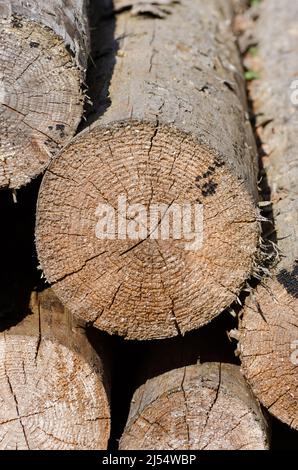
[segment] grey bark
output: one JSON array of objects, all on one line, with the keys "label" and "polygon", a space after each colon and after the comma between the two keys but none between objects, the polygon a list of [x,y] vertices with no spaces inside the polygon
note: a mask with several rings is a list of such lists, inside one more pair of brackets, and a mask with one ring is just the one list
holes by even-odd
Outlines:
[{"label": "grey bark", "polygon": [[[173,14],[169,14],[165,20],[147,21],[138,17],[128,19],[129,13],[118,14],[115,34],[119,47],[117,62],[109,89],[109,95],[112,104],[96,124],[108,124],[115,121],[137,120],[169,125],[198,138],[207,148],[215,150],[235,171],[239,178],[245,181],[248,191],[257,199],[256,179],[257,165],[254,140],[247,112],[245,84],[240,57],[231,31],[233,15],[233,2],[223,0],[212,0],[207,2],[184,0],[173,6]],[[106,88],[101,88],[104,93]]]}]

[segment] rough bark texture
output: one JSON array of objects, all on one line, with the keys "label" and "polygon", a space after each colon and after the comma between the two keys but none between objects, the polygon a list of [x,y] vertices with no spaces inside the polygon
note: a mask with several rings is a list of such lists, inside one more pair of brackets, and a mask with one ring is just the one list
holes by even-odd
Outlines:
[{"label": "rough bark texture", "polygon": [[83,329],[73,322],[72,316],[64,309],[54,294],[49,290],[39,294],[33,292],[30,305],[32,313],[16,326],[0,334],[0,449],[64,450],[73,449],[106,449],[110,431],[110,418],[105,377],[102,362],[89,343]]},{"label": "rough bark texture", "polygon": [[[255,202],[257,197],[255,145],[246,111],[245,92],[239,55],[231,29],[233,15],[230,2],[224,1],[184,1],[171,6],[171,13],[164,20],[132,15],[125,11],[117,16],[114,35],[117,40],[103,46],[98,56],[116,56],[110,85],[105,71],[97,87],[109,91],[110,105],[100,119],[82,133],[64,150],[47,171],[39,196],[36,234],[40,261],[46,277],[59,297],[73,312],[101,329],[130,338],[145,339],[170,337],[199,327],[207,323],[233,302],[252,271],[258,253],[259,229]],[[164,203],[169,209],[174,204],[202,204],[204,208],[204,239],[202,249],[187,251],[184,239],[174,240],[171,232],[169,240],[151,239],[102,240],[96,237],[95,229],[98,221],[96,210],[99,203],[108,203],[117,209],[119,195],[125,195],[129,204],[140,203],[148,208],[157,203]],[[105,19],[102,30],[114,29],[114,19]],[[108,106],[104,90],[101,99],[102,110]]]},{"label": "rough bark texture", "polygon": [[207,363],[174,370],[163,375],[154,378],[148,381],[136,391],[132,401],[130,412],[125,430],[120,442],[120,450],[137,450],[141,449],[156,450],[190,450],[237,450],[268,449],[268,438],[267,425],[260,408],[252,395],[240,373],[238,366],[218,363]]},{"label": "rough bark texture", "polygon": [[56,153],[74,134],[82,116],[83,108],[83,97],[81,89],[88,57],[89,45],[86,11],[87,1],[79,0],[73,3],[66,0],[44,1],[0,0],[0,160],[0,187],[19,188],[41,173]]},{"label": "rough bark texture", "polygon": [[290,85],[297,78],[298,30],[298,3],[290,1],[264,0],[261,6],[257,29],[259,43],[257,63],[261,64],[260,77],[251,88],[251,93],[257,118],[258,130],[266,155],[263,159],[271,194],[277,242],[280,253],[280,258],[271,278],[265,279],[249,299],[245,308],[241,325],[240,349],[243,370],[256,395],[271,413],[294,428],[298,429],[298,244],[298,204],[297,193],[298,171],[297,149],[298,109],[294,104],[294,90]]}]

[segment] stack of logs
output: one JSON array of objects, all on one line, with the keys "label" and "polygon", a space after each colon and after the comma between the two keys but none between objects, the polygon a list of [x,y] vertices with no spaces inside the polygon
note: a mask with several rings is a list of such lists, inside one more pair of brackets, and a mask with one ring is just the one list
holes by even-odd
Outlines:
[{"label": "stack of logs", "polygon": [[[238,311],[239,324],[229,334],[238,341],[237,351],[241,366],[217,352],[217,358],[179,366],[178,359],[166,373],[155,374],[151,367],[167,355],[179,356],[179,347],[171,352],[156,346],[140,372],[142,378],[132,400],[130,411],[119,449],[269,449],[269,413],[298,430],[298,202],[297,198],[298,162],[295,152],[298,113],[292,83],[297,75],[298,4],[289,0],[264,0],[259,6],[246,10],[246,2],[234,0],[145,0],[77,0],[73,2],[66,0],[0,0],[0,187],[18,197],[17,190],[44,172],[37,203],[35,238],[40,267],[51,288],[30,294],[30,314],[10,327],[3,323],[0,335],[0,449],[107,449],[110,433],[110,400],[112,359],[108,355],[110,337],[93,336],[96,329],[134,341],[162,340],[184,335],[207,324],[228,309]],[[188,205],[194,213],[194,227],[185,239],[174,233],[178,209]],[[255,136],[251,124],[241,46],[250,31],[253,50],[243,46],[244,64],[255,79],[248,89],[255,117]],[[257,183],[260,165],[271,193],[267,201],[261,200]],[[265,219],[259,208],[273,205],[270,235],[261,230]],[[93,78],[88,91],[84,91],[88,62]],[[206,341],[210,352],[218,347],[212,335]],[[269,264],[268,245],[276,252],[274,263]],[[191,344],[192,352],[200,356],[202,344]],[[83,117],[85,101],[90,112]],[[153,214],[151,207],[164,209]],[[96,11],[98,22],[90,21]],[[144,208],[151,216],[144,219]],[[238,43],[234,32],[242,35]]]}]

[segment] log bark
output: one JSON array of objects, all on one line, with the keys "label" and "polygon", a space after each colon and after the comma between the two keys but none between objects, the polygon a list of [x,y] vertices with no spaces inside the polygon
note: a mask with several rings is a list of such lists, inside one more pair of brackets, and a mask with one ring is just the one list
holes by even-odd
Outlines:
[{"label": "log bark", "polygon": [[[256,156],[254,140],[246,110],[245,92],[240,59],[231,27],[233,13],[231,3],[226,1],[194,2],[183,1],[171,6],[171,13],[164,19],[140,16],[132,17],[129,11],[120,12],[115,21],[105,19],[104,27],[113,29],[115,40],[103,47],[99,57],[115,54],[115,62],[109,90],[110,105],[99,119],[77,137],[59,156],[47,171],[39,195],[36,238],[40,262],[46,277],[59,297],[74,313],[109,333],[137,339],[165,338],[181,334],[206,324],[234,301],[253,270],[258,256],[259,226],[256,205]],[[169,211],[173,205],[202,204],[204,212],[203,247],[186,249],[185,238],[175,239],[171,230],[169,240],[161,239],[159,228],[164,219],[160,217],[152,232],[147,221],[144,225],[147,238],[137,233],[135,239],[118,239],[118,231],[113,239],[100,239],[95,232],[100,219],[96,210],[101,202],[117,209],[119,196],[126,196],[128,204],[141,203],[149,210],[156,204],[164,203]],[[133,228],[136,212],[127,216]],[[100,101],[106,109],[107,100],[102,93]],[[104,90],[108,87],[107,73],[102,72],[105,81]]]},{"label": "log bark", "polygon": [[163,375],[154,378],[148,381],[136,391],[131,404],[131,408],[126,427],[120,442],[120,450],[172,450],[253,450],[268,449],[268,433],[267,424],[259,406],[247,386],[237,366],[218,363],[206,363],[174,370]]},{"label": "log bark", "polygon": [[29,2],[22,0],[0,0],[0,7],[0,144],[0,187],[17,189],[39,175],[61,148],[74,134],[82,116],[84,99],[81,89],[87,63],[89,48],[89,35],[86,12],[87,0],[78,0],[71,2],[65,0],[45,1],[33,0]]},{"label": "log bark", "polygon": [[[279,260],[270,277],[262,281],[253,296],[248,299],[240,326],[240,349],[243,371],[256,395],[272,414],[294,428],[298,429],[298,353],[298,207],[297,190],[298,174],[297,151],[298,108],[293,99],[295,90],[291,85],[297,75],[297,64],[298,4],[289,0],[281,3],[277,0],[270,1],[264,0],[261,4],[256,32],[259,40],[258,53],[255,64],[259,64],[260,79],[251,86],[251,94],[257,119],[257,127],[265,154],[263,162],[271,192],[271,197],[277,242],[280,254]],[[279,47],[272,47],[275,42]]]},{"label": "log bark", "polygon": [[0,333],[0,449],[45,450],[106,449],[110,430],[110,416],[108,398],[108,384],[101,357],[95,352],[87,339],[83,329],[73,321],[72,316],[66,311],[53,293],[49,290],[41,293],[33,293],[30,306],[32,314],[28,316],[18,325]]}]

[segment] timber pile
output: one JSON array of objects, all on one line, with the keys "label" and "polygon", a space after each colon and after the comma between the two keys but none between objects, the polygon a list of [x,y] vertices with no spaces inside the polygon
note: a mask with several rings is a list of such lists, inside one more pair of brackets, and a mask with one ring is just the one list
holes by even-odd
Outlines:
[{"label": "timber pile", "polygon": [[41,450],[77,450],[106,449],[109,437],[110,421],[107,381],[101,359],[89,343],[83,330],[74,322],[70,313],[66,311],[50,289],[41,293],[32,293],[30,307],[32,313],[16,326],[0,334],[0,449]]},{"label": "timber pile", "polygon": [[0,0],[0,159],[0,188],[9,188],[16,189],[29,182],[43,171],[62,146],[73,136],[80,121],[83,111],[83,98],[81,87],[84,78],[89,44],[86,16],[86,0],[78,0],[71,2],[64,0],[33,0],[29,2],[17,0]]},{"label": "timber pile", "polygon": [[[262,2],[259,19],[257,23],[258,55],[255,63],[261,78],[253,84],[250,91],[257,120],[257,128],[264,150],[263,164],[266,171],[268,184],[271,189],[271,195],[277,244],[279,251],[279,260],[271,277],[263,281],[247,302],[240,325],[240,351],[243,371],[255,394],[272,414],[298,430],[298,259],[298,206],[297,191],[298,171],[297,148],[298,114],[293,85],[297,77],[297,64],[298,6],[297,2],[272,0]],[[278,37],[278,47],[271,46]]]},{"label": "timber pile", "polygon": [[[125,429],[119,428],[120,450],[269,449],[270,443],[269,421],[262,406],[277,418],[297,430],[298,304],[298,243],[297,161],[295,146],[298,118],[290,83],[296,76],[298,6],[293,1],[263,0],[261,7],[253,7],[253,21],[247,21],[246,0],[113,0],[46,1],[0,0],[0,186],[7,196],[45,171],[37,202],[35,236],[40,268],[51,287],[41,292],[23,287],[25,298],[31,292],[30,313],[24,319],[24,302],[16,302],[13,310],[9,294],[0,315],[0,449],[107,449],[110,432],[110,403],[117,427],[114,399],[126,394],[130,410]],[[266,154],[262,161],[270,189],[279,258],[270,275],[253,288],[248,281],[263,268],[261,220],[259,209],[257,148],[249,116],[243,61],[234,33],[236,23],[248,34],[239,39],[240,48],[253,38],[246,25],[253,25],[259,45],[249,74],[257,78],[250,88],[258,135]],[[183,234],[175,232],[177,210],[189,204],[197,217]],[[85,128],[73,138],[83,113],[83,81],[91,78]],[[248,293],[237,330],[235,319],[218,315],[242,303],[244,288]],[[107,357],[122,344],[125,368],[119,373]],[[231,322],[236,326],[230,336],[237,338],[240,360],[234,356],[226,333]],[[1,234],[9,254],[20,234],[10,241]],[[141,355],[129,358],[129,347],[137,344]],[[98,329],[121,338],[102,337]],[[272,47],[276,36],[280,38],[279,47]],[[24,228],[14,220],[21,235]],[[17,282],[10,283],[19,295]]]},{"label": "timber pile", "polygon": [[[120,38],[118,48],[114,45],[115,63],[109,90],[111,104],[102,116],[72,141],[49,166],[42,184],[38,201],[36,238],[40,264],[47,279],[62,302],[76,315],[104,331],[131,339],[165,338],[185,333],[209,322],[233,302],[254,270],[258,257],[260,232],[257,207],[257,164],[255,144],[247,112],[243,74],[239,54],[232,31],[233,11],[231,2],[218,0],[189,2],[185,0],[173,5],[164,19],[135,16],[125,10],[118,14],[116,21],[110,20],[116,38]],[[138,222],[138,210],[128,206],[141,203],[148,211],[155,204],[165,204],[170,216],[173,206],[186,204],[202,204],[204,213],[203,246],[197,247],[197,236],[187,243],[185,238],[176,239],[171,230],[169,239],[160,239],[159,227],[165,220],[165,212],[150,226],[149,218],[144,222]],[[117,211],[120,196],[127,198],[127,212],[123,220],[136,232],[133,240],[120,230],[119,220],[114,234],[99,238],[95,231],[100,220],[98,204],[106,204]]]}]

